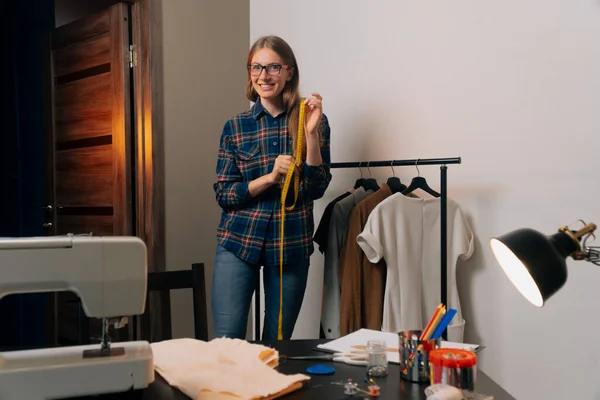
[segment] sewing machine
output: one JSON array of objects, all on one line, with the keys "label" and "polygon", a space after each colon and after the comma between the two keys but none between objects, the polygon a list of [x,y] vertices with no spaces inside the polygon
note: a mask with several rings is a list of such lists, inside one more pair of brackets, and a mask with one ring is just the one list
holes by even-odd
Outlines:
[{"label": "sewing machine", "polygon": [[13,293],[31,293],[65,291],[70,290],[79,296],[84,311],[89,318],[103,318],[102,342],[96,345],[89,345],[0,352],[0,400],[29,400],[56,399],[99,394],[120,392],[147,387],[154,379],[153,359],[150,344],[145,341],[111,343],[107,330],[112,323],[118,328],[128,322],[122,316],[140,315],[144,313],[147,290],[147,251],[144,242],[134,237],[103,237],[67,235],[63,236],[24,238],[0,238],[0,298]]}]

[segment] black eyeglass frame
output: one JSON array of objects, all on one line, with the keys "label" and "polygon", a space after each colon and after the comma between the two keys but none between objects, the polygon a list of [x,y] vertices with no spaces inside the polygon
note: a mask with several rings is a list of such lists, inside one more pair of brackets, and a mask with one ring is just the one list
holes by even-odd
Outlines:
[{"label": "black eyeglass frame", "polygon": [[[263,70],[268,74],[266,75],[274,76],[278,76],[283,68],[284,69],[288,70],[294,67],[286,64],[270,64],[265,66],[258,64],[250,64],[246,66],[246,67],[249,74],[253,76],[258,76],[262,74]],[[260,72],[256,73],[253,73],[252,70],[253,67],[260,67]],[[269,73],[269,68],[275,68],[273,73]]]}]

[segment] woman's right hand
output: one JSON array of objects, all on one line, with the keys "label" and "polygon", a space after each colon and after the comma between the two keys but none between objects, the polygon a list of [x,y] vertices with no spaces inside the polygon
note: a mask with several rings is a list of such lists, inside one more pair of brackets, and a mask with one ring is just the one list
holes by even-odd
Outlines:
[{"label": "woman's right hand", "polygon": [[278,183],[281,179],[281,178],[286,176],[289,169],[291,165],[295,163],[293,156],[289,155],[279,155],[276,159],[272,172],[270,174],[273,184]]}]

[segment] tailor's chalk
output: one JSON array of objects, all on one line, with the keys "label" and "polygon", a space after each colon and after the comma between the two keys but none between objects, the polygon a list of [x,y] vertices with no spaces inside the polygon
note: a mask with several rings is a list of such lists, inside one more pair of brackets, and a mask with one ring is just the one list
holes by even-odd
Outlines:
[{"label": "tailor's chalk", "polygon": [[457,310],[455,309],[449,309],[446,313],[445,315],[438,325],[437,329],[435,331],[431,337],[434,340],[440,338],[443,332],[449,324],[457,312]]},{"label": "tailor's chalk", "polygon": [[323,365],[319,364],[318,365],[314,365],[307,368],[306,371],[307,373],[315,375],[329,375],[334,373],[335,369],[327,365]]}]

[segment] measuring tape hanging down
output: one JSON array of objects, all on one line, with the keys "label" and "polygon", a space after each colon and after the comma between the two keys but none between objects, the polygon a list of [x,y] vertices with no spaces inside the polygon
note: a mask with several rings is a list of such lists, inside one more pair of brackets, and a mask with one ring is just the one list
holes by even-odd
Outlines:
[{"label": "measuring tape hanging down", "polygon": [[[291,164],[287,172],[281,194],[281,216],[280,239],[279,248],[280,270],[280,288],[278,328],[278,340],[283,340],[282,326],[283,322],[283,267],[284,235],[284,223],[285,211],[290,211],[294,209],[297,200],[299,188],[299,174],[295,172],[295,164]],[[304,99],[301,99],[300,104],[298,127],[296,141],[295,163],[300,165],[302,161],[302,145],[304,134],[304,126],[305,106]],[[291,183],[292,175],[294,178],[294,203],[288,207],[285,206],[287,194]]]}]

